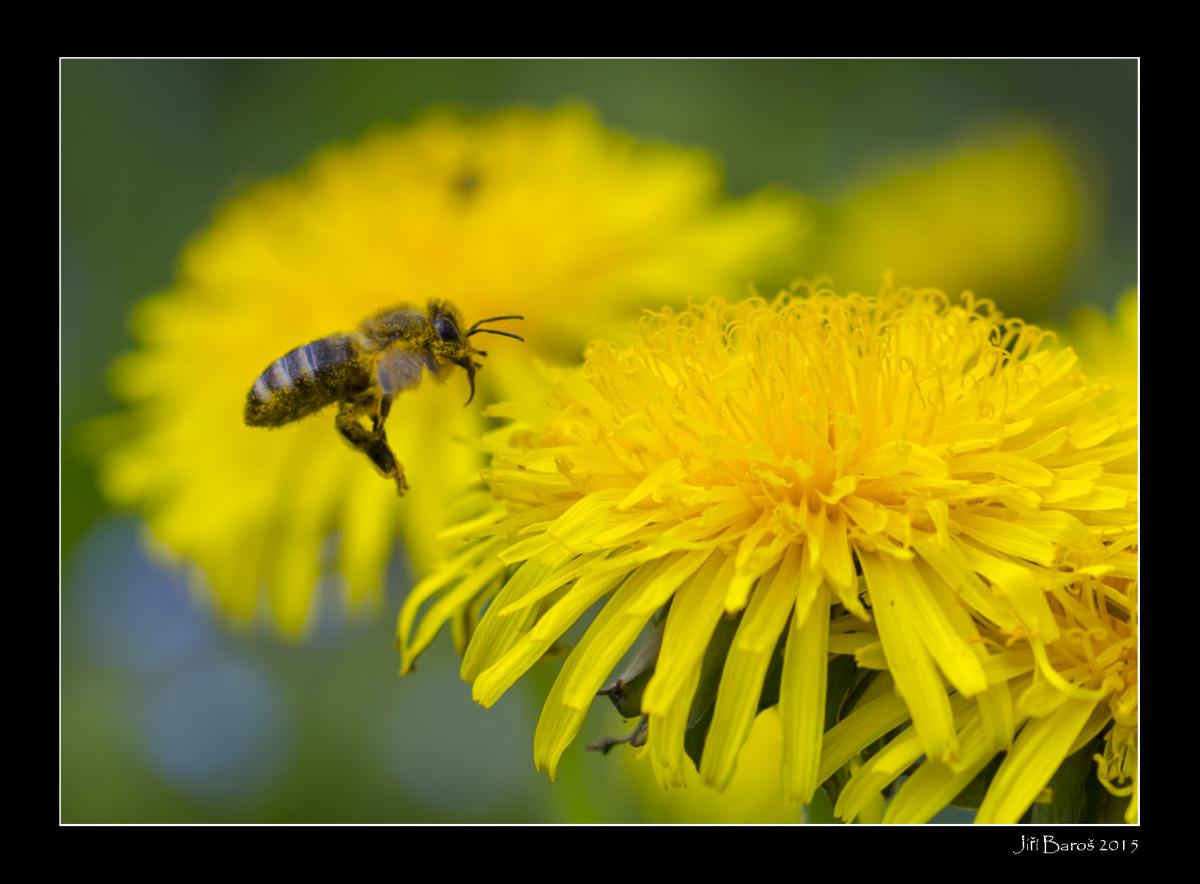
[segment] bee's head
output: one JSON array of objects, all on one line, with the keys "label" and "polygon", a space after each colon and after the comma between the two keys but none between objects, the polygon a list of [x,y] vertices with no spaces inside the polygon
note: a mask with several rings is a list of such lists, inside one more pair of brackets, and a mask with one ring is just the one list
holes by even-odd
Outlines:
[{"label": "bee's head", "polygon": [[448,302],[439,300],[430,300],[428,307],[428,320],[431,333],[430,349],[438,358],[453,362],[470,349],[461,330],[464,324],[458,309]]},{"label": "bee's head", "polygon": [[475,394],[475,372],[483,366],[474,357],[487,357],[487,352],[473,348],[467,339],[478,333],[489,333],[524,340],[517,335],[497,330],[481,328],[482,324],[502,319],[524,319],[516,315],[496,317],[480,320],[464,331],[461,315],[453,305],[446,301],[430,300],[428,310],[428,318],[434,337],[430,344],[430,350],[436,359],[462,367],[467,373],[470,386],[470,396],[465,404],[470,404]]}]

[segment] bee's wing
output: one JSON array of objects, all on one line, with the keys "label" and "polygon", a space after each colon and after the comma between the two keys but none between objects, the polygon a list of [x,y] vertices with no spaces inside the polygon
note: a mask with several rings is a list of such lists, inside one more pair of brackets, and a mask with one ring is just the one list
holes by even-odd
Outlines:
[{"label": "bee's wing", "polygon": [[423,353],[399,347],[393,347],[386,351],[379,359],[377,370],[379,384],[384,394],[389,397],[417,386],[420,382],[423,369],[427,367],[426,358]]}]

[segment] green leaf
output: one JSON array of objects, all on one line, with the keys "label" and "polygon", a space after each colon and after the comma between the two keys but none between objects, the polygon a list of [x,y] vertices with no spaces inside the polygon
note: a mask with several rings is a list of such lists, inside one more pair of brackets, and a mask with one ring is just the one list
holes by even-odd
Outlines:
[{"label": "green leaf", "polygon": [[765,674],[762,690],[757,708],[759,712],[778,704],[783,664],[784,651],[786,643],[787,630],[785,629],[781,634],[774,649],[771,661]]},{"label": "green leaf", "polygon": [[1003,754],[997,754],[984,769],[980,771],[962,791],[949,802],[959,808],[978,810],[990,784],[1003,759]]},{"label": "green leaf", "polygon": [[700,678],[692,702],[688,717],[689,727],[700,720],[714,705],[725,663],[729,650],[741,619],[741,611],[735,617],[722,617],[716,625],[702,661]]},{"label": "green leaf", "polygon": [[804,817],[806,823],[813,824],[839,823],[843,822],[834,813],[834,806],[824,791],[818,790],[814,795],[812,800],[804,809]]},{"label": "green leaf", "polygon": [[735,617],[723,617],[718,623],[707,647],[701,666],[701,674],[688,716],[688,729],[685,735],[685,751],[698,767],[713,714],[715,701],[726,658],[741,619],[741,612]]},{"label": "green leaf", "polygon": [[[846,714],[852,709],[856,698],[850,699],[848,695],[853,691],[857,683],[856,676],[860,672],[852,656],[836,655],[827,663],[827,674],[825,730],[829,730]],[[850,776],[844,768],[833,773],[822,785],[822,789],[817,795],[824,795],[832,809]],[[814,805],[818,799],[814,796]]]},{"label": "green leaf", "polygon": [[1089,791],[1089,806],[1091,810],[1091,818],[1085,821],[1104,824],[1125,824],[1125,816],[1132,796],[1113,796],[1093,775],[1094,783]]},{"label": "green leaf", "polygon": [[825,730],[831,729],[840,719],[843,713],[844,701],[853,684],[857,667],[852,656],[839,655],[832,658],[828,663],[827,676]]},{"label": "green leaf", "polygon": [[685,732],[684,743],[685,752],[699,769],[704,747],[713,716],[713,710],[711,706],[701,718]]},{"label": "green leaf", "polygon": [[1031,820],[1035,823],[1080,823],[1089,822],[1088,782],[1096,780],[1092,759],[1096,744],[1094,739],[1078,751],[1064,760],[1048,784],[1052,799],[1047,803],[1034,803],[1031,809]]},{"label": "green leaf", "polygon": [[[778,704],[786,636],[786,629],[778,640],[766,672],[757,708],[758,713]],[[715,690],[719,685],[719,675],[704,713],[695,723],[690,725],[685,735],[685,750],[695,763],[699,765],[709,728],[715,711]],[[697,700],[703,701],[699,687],[691,711],[696,712]],[[724,659],[732,640],[725,645],[721,661],[721,669],[723,673]],[[714,648],[710,645],[705,657]]]},{"label": "green leaf", "polygon": [[1081,822],[1111,824],[1125,824],[1125,816],[1132,796],[1115,796],[1106,789],[1098,778],[1093,756],[1103,753],[1106,731],[1099,735],[1083,750],[1089,753],[1088,779],[1085,784],[1088,810],[1086,818]]},{"label": "green leaf", "polygon": [[1031,810],[1031,820],[1036,823],[1122,824],[1131,798],[1112,795],[1099,780],[1094,757],[1105,749],[1103,731],[1081,749],[1066,759],[1050,780],[1051,800],[1048,804],[1034,804]]},{"label": "green leaf", "polygon": [[656,617],[649,632],[642,640],[629,663],[611,684],[601,689],[599,693],[608,697],[623,717],[632,718],[642,715],[641,703],[646,687],[654,673],[662,639],[663,623],[661,619]]}]

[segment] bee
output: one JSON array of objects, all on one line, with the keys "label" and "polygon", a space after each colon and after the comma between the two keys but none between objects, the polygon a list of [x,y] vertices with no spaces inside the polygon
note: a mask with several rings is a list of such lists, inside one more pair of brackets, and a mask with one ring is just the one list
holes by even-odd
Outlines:
[{"label": "bee", "polygon": [[[465,369],[470,387],[468,406],[475,396],[475,372],[483,366],[475,357],[487,357],[487,352],[473,348],[467,339],[480,332],[525,340],[510,332],[480,327],[487,323],[524,318],[515,314],[482,319],[464,331],[460,312],[446,300],[430,300],[425,313],[407,304],[385,310],[363,321],[354,333],[330,335],[294,349],[268,365],[247,394],[244,415],[246,425],[274,428],[296,421],[337,403],[336,430],[354,449],[363,452],[383,476],[395,480],[400,496],[408,487],[403,468],[388,445],[384,426],[395,395],[418,386],[425,370],[441,382],[455,366]],[[360,422],[366,417],[371,422],[370,430]]]}]

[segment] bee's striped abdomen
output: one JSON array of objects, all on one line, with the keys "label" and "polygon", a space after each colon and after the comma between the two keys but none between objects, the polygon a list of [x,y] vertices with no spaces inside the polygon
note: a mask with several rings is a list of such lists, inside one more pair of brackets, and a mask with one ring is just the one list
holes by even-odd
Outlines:
[{"label": "bee's striped abdomen", "polygon": [[248,394],[245,410],[245,423],[254,426],[278,426],[307,416],[337,401],[345,399],[370,385],[368,369],[360,363],[359,349],[352,337],[339,335],[324,338],[294,349],[272,363],[258,378]]}]

